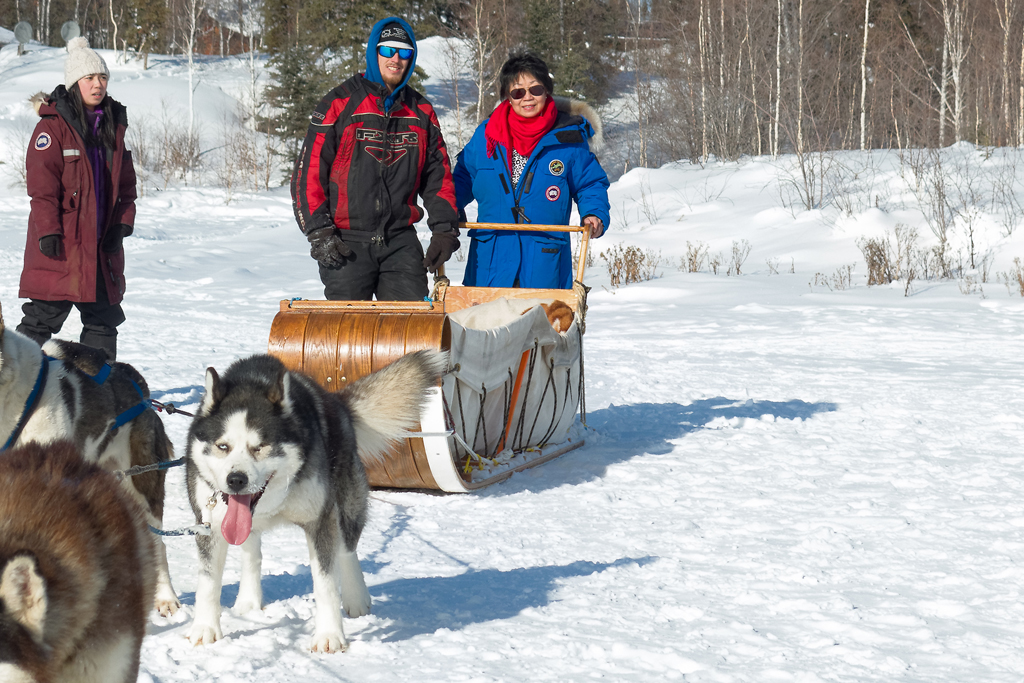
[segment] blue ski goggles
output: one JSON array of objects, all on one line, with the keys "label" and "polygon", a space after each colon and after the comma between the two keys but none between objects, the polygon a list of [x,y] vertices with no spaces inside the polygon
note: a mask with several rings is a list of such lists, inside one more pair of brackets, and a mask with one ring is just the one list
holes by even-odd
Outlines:
[{"label": "blue ski goggles", "polygon": [[405,60],[410,60],[414,54],[414,49],[398,48],[381,45],[377,49],[379,55],[387,59],[392,57],[397,53],[400,59]]}]

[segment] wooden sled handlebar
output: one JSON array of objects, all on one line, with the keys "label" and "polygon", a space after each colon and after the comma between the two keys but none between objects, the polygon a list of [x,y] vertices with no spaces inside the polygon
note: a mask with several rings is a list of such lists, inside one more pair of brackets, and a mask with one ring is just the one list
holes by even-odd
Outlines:
[{"label": "wooden sled handlebar", "polygon": [[[471,230],[475,229],[515,231],[558,232],[582,233],[582,239],[578,262],[576,268],[576,274],[575,281],[582,282],[586,267],[588,249],[589,247],[590,231],[588,226],[525,224],[478,223],[462,222],[458,224],[459,229]],[[437,277],[444,277],[444,268],[443,264],[438,268]]]}]

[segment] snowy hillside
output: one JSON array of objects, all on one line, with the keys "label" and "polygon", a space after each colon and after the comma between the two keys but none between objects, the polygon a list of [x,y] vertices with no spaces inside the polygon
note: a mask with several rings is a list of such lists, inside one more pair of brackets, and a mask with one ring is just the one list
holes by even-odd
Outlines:
[{"label": "snowy hillside", "polygon": [[[794,157],[632,170],[613,184],[611,232],[595,243],[586,337],[587,443],[583,448],[471,496],[376,490],[359,552],[375,607],[371,616],[344,620],[351,647],[344,655],[310,655],[312,582],[306,543],[298,529],[281,529],[264,537],[264,612],[232,614],[240,571],[237,553],[229,554],[224,593],[224,641],[194,649],[185,638],[194,608],[197,564],[192,540],[168,539],[172,577],[185,607],[173,618],[153,617],[142,654],[143,682],[509,681],[966,681],[1009,682],[1024,679],[1024,364],[1024,298],[999,280],[1024,253],[1024,232],[1011,211],[1024,197],[1017,175],[1018,151],[961,147],[943,152],[948,257],[958,271],[953,279],[926,279],[921,260],[938,242],[928,154],[896,151],[834,154],[818,208],[805,211]],[[157,398],[193,411],[201,396],[204,370],[264,349],[280,298],[322,296],[316,268],[293,219],[287,187],[253,194],[217,187],[212,172],[199,184],[153,182],[140,202],[135,234],[126,240],[128,288],[118,356],[144,373]],[[18,289],[29,203],[16,179],[34,117],[24,98],[61,80],[63,52],[37,47],[21,58],[10,44],[0,51],[0,298],[10,328],[20,320]],[[180,58],[151,56],[149,71],[102,52],[113,72],[109,92],[128,106],[130,117],[187,117],[187,73]],[[196,109],[208,145],[244,94],[251,74],[244,60],[202,61]],[[896,227],[916,229],[914,278],[868,288],[864,240],[896,239]],[[615,288],[600,252],[641,254],[654,279]],[[165,526],[192,524],[180,468],[169,474]],[[189,419],[165,415],[164,422],[181,456]],[[427,57],[436,46],[424,40],[428,88],[440,88]],[[60,336],[76,340],[81,327],[73,313]],[[459,283],[464,263],[453,259],[448,274]]]}]

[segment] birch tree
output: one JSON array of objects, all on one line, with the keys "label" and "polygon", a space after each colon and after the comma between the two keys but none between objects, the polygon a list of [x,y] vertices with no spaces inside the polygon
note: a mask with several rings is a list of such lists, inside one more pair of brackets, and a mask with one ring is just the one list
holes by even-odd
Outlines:
[{"label": "birch tree", "polygon": [[867,59],[870,5],[870,0],[865,0],[864,21],[864,27],[860,65],[861,71],[860,124],[860,150],[867,150],[866,129],[866,104],[867,82]]},{"label": "birch tree", "polygon": [[797,96],[798,104],[797,127],[797,146],[798,152],[802,155],[805,150],[803,135],[804,85],[803,62],[805,49],[804,42],[804,23],[803,12],[804,0],[799,0],[798,5],[798,40],[797,73],[796,79],[797,83]]},{"label": "birch tree", "polygon": [[744,40],[747,45],[747,51],[749,62],[749,68],[751,92],[751,100],[754,112],[753,117],[753,124],[756,131],[757,149],[757,156],[763,155],[762,135],[760,121],[760,109],[758,105],[758,96],[755,61],[755,51],[751,29],[750,14],[750,5],[749,0],[746,0],[744,6],[745,32],[745,38]]},{"label": "birch tree", "polygon": [[201,0],[188,0],[187,28],[185,49],[187,53],[188,73],[188,107],[189,113],[186,144],[190,153],[194,154],[197,137],[195,123],[195,112],[194,99],[195,91],[198,85],[195,62],[195,53],[200,17],[204,8]]},{"label": "birch tree", "polygon": [[1018,81],[1019,85],[1018,94],[1019,92],[1018,107],[1018,136],[1017,143],[1019,147],[1024,147],[1024,35],[1022,35],[1021,42],[1020,72]]},{"label": "birch tree", "polygon": [[1002,129],[999,141],[1006,143],[1009,138],[1009,128],[1012,121],[1010,109],[1011,103],[1010,73],[1011,69],[1010,60],[1010,48],[1012,40],[1013,24],[1016,17],[1019,2],[1014,0],[992,0],[1001,32],[1000,106],[1002,114],[1001,119]]},{"label": "birch tree", "polygon": [[776,83],[774,120],[773,125],[772,155],[778,158],[780,151],[779,128],[781,109],[781,75],[782,53],[783,9],[783,4],[782,0],[777,0],[777,14],[778,20],[776,34],[776,73],[775,77]]},{"label": "birch tree", "polygon": [[948,54],[949,77],[953,86],[953,99],[952,110],[954,142],[963,140],[962,128],[965,99],[965,61],[970,48],[972,22],[968,12],[968,0],[941,0],[945,38],[944,43],[944,55]]},{"label": "birch tree", "polygon": [[477,96],[475,116],[478,124],[484,120],[490,112],[486,105],[490,100],[488,94],[493,88],[496,81],[497,71],[494,64],[496,51],[499,43],[498,38],[499,33],[497,23],[492,20],[492,14],[489,0],[472,0],[469,9],[468,36],[472,47],[472,54],[474,77]]}]

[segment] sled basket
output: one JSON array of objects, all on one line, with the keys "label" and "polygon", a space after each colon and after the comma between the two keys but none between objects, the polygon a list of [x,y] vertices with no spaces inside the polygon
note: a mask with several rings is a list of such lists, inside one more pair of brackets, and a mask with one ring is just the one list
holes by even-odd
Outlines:
[{"label": "sled basket", "polygon": [[[573,429],[582,397],[582,337],[585,329],[586,289],[582,284],[590,230],[584,227],[488,224],[463,224],[468,229],[532,230],[582,233],[577,262],[576,281],[572,289],[536,289],[451,286],[440,271],[431,298],[423,302],[283,300],[271,326],[268,350],[290,369],[305,373],[332,392],[385,366],[405,354],[424,348],[450,351],[449,369],[422,412],[420,431],[391,450],[381,463],[366,463],[370,486],[466,492],[481,488],[584,445]],[[539,303],[565,302],[575,314],[567,331],[556,333]]]}]

